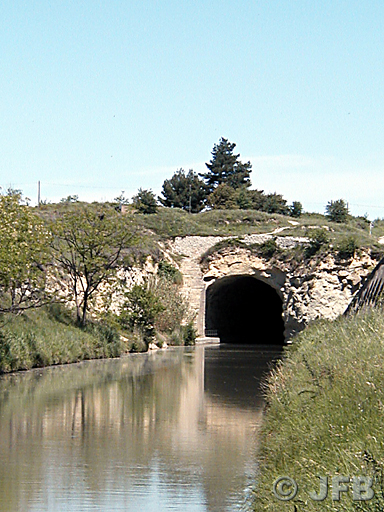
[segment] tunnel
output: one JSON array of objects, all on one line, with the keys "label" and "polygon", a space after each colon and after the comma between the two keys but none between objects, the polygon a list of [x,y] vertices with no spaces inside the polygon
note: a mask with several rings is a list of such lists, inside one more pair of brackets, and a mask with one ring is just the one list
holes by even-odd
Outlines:
[{"label": "tunnel", "polygon": [[284,323],[282,315],[283,311],[282,301],[275,289],[254,277],[247,275],[229,276],[218,279],[206,289],[205,326],[205,336],[219,336],[221,342],[228,343],[247,344],[280,345],[284,343]]}]

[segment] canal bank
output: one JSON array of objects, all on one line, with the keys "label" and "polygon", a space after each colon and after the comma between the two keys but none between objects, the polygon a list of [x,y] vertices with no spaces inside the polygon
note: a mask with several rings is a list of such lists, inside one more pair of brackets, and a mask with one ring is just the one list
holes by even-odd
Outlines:
[{"label": "canal bank", "polygon": [[[315,323],[294,339],[293,344],[285,349],[283,358],[267,379],[266,395],[267,407],[260,435],[260,448],[258,452],[259,472],[256,479],[253,509],[258,512],[264,510],[280,512],[301,508],[305,502],[305,510],[316,512],[336,509],[345,511],[356,510],[382,510],[384,505],[383,484],[384,430],[383,423],[384,381],[382,369],[384,365],[384,319],[381,309],[363,311],[352,317],[342,317],[332,322],[323,320]],[[335,502],[329,489],[328,496],[322,501],[311,498],[311,493],[319,493],[319,476],[327,478],[330,485],[333,477],[341,476],[351,479],[362,476],[372,478],[375,497],[366,501],[353,501],[352,485],[347,485],[340,501]],[[282,488],[277,485],[281,477],[288,477],[292,480]],[[297,494],[293,485],[293,479],[297,485]]]}]

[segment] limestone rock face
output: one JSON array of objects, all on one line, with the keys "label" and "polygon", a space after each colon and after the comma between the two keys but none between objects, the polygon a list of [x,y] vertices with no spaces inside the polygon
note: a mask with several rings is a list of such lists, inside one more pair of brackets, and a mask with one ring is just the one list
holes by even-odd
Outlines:
[{"label": "limestone rock face", "polygon": [[[275,258],[269,259],[258,256],[246,248],[230,247],[214,252],[204,259],[204,263],[200,262],[202,254],[223,238],[217,237],[194,237],[176,238],[172,246],[172,251],[183,256],[180,267],[184,277],[184,291],[197,315],[197,327],[200,334],[204,332],[205,289],[216,280],[226,276],[241,275],[250,275],[268,284],[277,291],[283,302],[283,315],[286,328],[285,333],[287,339],[291,338],[295,333],[301,330],[310,322],[319,318],[334,319],[344,312],[364,279],[377,263],[367,252],[350,260],[337,260],[331,253],[322,259],[316,257],[309,260],[297,262],[291,261],[281,261]],[[288,237],[277,237],[276,242],[283,247],[290,247],[305,240]],[[262,243],[266,235],[252,235],[252,239],[247,243],[255,243],[258,236]]]}]

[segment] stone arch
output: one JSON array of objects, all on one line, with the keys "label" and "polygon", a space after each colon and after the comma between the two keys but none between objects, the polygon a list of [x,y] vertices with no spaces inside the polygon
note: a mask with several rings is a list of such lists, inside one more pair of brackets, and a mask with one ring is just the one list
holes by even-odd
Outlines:
[{"label": "stone arch", "polygon": [[245,344],[284,344],[283,300],[276,290],[264,282],[251,275],[232,275],[217,279],[206,288],[205,307],[205,335],[218,335],[222,342]]}]

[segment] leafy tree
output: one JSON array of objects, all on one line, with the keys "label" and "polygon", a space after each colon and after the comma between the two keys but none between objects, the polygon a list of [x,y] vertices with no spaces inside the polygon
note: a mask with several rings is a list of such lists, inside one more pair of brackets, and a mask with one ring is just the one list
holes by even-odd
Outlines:
[{"label": "leafy tree", "polygon": [[78,323],[85,326],[91,300],[102,284],[110,281],[115,275],[119,265],[122,251],[136,243],[136,228],[127,216],[122,216],[117,213],[114,208],[103,206],[99,207],[81,206],[75,210],[67,211],[52,224],[53,240],[53,247],[56,260],[70,280],[70,294],[75,303]]},{"label": "leafy tree", "polygon": [[0,196],[0,312],[8,312],[17,313],[23,310],[40,306],[49,301],[49,296],[46,290],[46,272],[44,266],[50,259],[48,248],[50,239],[50,235],[41,220],[28,205],[23,203],[21,192],[9,189],[6,194]]},{"label": "leafy tree", "polygon": [[135,208],[141,213],[146,214],[152,214],[156,213],[157,209],[157,202],[156,197],[152,190],[149,190],[140,188],[137,193],[132,199],[132,203]]},{"label": "leafy tree", "polygon": [[222,183],[208,196],[207,201],[209,206],[214,209],[234,209],[238,208],[236,200],[236,191],[225,183]]},{"label": "leafy tree", "polygon": [[221,138],[219,144],[215,144],[211,153],[213,158],[206,165],[208,172],[200,175],[205,181],[209,193],[212,193],[220,184],[225,184],[234,189],[244,186],[249,188],[250,184],[250,175],[252,168],[251,162],[243,163],[239,160],[239,154],[233,154],[236,143],[230,143],[226,138]]},{"label": "leafy tree", "polygon": [[327,205],[325,209],[326,210],[326,214],[329,219],[334,222],[341,223],[345,222],[348,219],[349,211],[347,203],[342,199],[331,201]]},{"label": "leafy tree", "polygon": [[159,196],[159,200],[165,207],[176,207],[188,211],[190,207],[192,213],[197,213],[203,209],[207,195],[205,184],[192,169],[186,175],[184,170],[181,168],[177,171],[176,171],[172,178],[164,181],[162,193],[163,198]]}]

